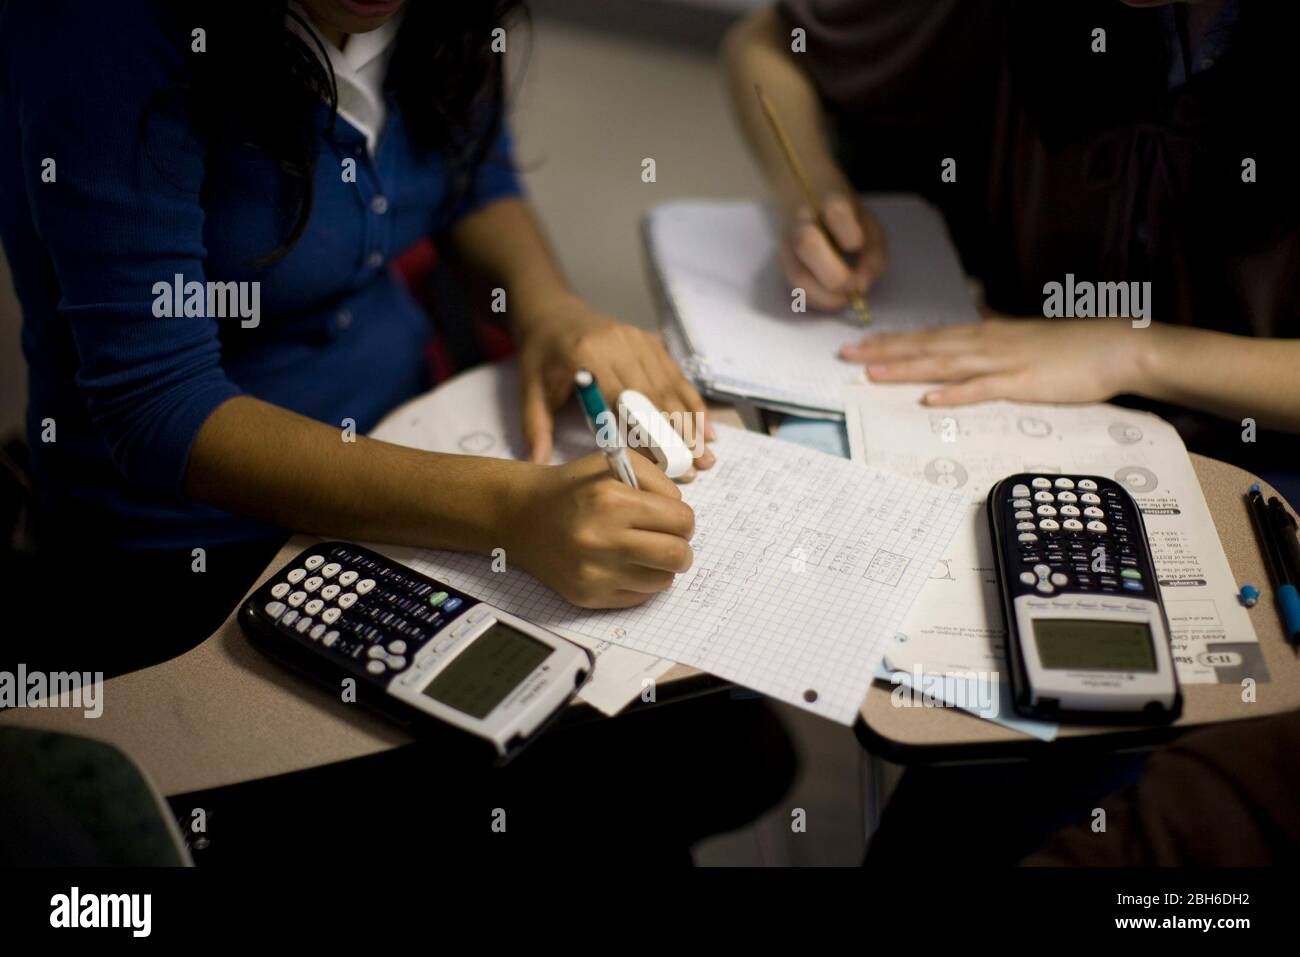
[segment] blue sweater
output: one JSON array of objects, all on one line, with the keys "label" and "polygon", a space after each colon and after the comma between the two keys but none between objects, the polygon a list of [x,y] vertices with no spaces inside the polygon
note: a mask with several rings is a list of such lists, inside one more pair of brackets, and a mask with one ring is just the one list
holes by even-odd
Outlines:
[{"label": "blue sweater", "polygon": [[[259,270],[253,263],[283,242],[288,228],[284,181],[269,157],[251,148],[205,149],[180,111],[156,109],[157,96],[184,81],[185,59],[151,0],[116,3],[45,0],[0,6],[0,231],[23,312],[23,345],[29,367],[28,432],[43,519],[125,546],[193,548],[254,539],[271,533],[265,526],[186,499],[182,491],[188,457],[200,427],[216,406],[239,393],[254,396],[338,427],[348,417],[364,433],[388,410],[428,387],[424,350],[432,332],[428,319],[388,268],[390,258],[481,205],[519,192],[505,132],[460,208],[440,215],[449,185],[446,166],[415,151],[393,97],[375,157],[368,155],[363,134],[339,117],[331,138],[325,104],[317,113],[318,153],[312,214],[301,241],[277,263]],[[260,281],[260,321],[254,329],[238,317],[164,316],[157,287],[179,275],[185,283]],[[356,182],[346,182],[341,170],[354,158]]]}]

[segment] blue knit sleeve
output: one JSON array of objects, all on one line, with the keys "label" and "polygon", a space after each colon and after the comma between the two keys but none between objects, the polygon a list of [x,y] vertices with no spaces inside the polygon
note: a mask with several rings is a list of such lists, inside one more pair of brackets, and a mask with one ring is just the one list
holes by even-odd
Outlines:
[{"label": "blue knit sleeve", "polygon": [[184,71],[183,55],[154,2],[106,4],[45,0],[37,4],[7,5],[9,106],[16,111],[26,195],[60,293],[57,317],[67,325],[79,359],[76,384],[117,468],[129,480],[155,492],[180,495],[190,450],[202,424],[217,406],[239,392],[223,372],[217,322],[240,320],[160,316],[158,283],[205,282],[204,212],[199,200],[206,160],[175,93]]},{"label": "blue knit sleeve", "polygon": [[513,144],[513,136],[508,126],[503,122],[501,129],[486,156],[466,194],[449,215],[444,225],[450,226],[471,213],[499,199],[523,195],[523,189],[516,173]]}]

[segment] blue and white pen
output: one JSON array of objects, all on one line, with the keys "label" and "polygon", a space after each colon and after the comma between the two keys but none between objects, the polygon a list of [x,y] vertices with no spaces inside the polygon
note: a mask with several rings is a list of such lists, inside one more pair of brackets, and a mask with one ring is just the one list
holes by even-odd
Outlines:
[{"label": "blue and white pen", "polygon": [[578,397],[601,450],[614,476],[635,490],[639,488],[626,448],[622,445],[616,421],[604,402],[593,374],[584,368],[576,372],[574,379]]}]

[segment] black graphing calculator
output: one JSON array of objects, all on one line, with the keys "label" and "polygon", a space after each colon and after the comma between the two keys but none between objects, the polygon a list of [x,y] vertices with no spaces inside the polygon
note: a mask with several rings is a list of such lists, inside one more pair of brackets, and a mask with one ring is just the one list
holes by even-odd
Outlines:
[{"label": "black graphing calculator", "polygon": [[584,648],[363,547],[341,542],[327,542],[308,548],[272,576],[242,606],[239,619],[247,635],[262,651],[338,690],[347,678],[355,679],[356,699],[418,731],[448,724],[490,744],[499,762],[510,758],[536,736],[573,696],[593,669],[592,655]]},{"label": "black graphing calculator", "polygon": [[1131,495],[1117,481],[1099,476],[1025,474],[1013,475],[993,485],[987,505],[1007,635],[1007,650],[1016,710],[1024,716],[1057,721],[1100,722],[1169,722],[1181,714],[1181,696],[1172,660],[1169,627],[1140,510]]}]

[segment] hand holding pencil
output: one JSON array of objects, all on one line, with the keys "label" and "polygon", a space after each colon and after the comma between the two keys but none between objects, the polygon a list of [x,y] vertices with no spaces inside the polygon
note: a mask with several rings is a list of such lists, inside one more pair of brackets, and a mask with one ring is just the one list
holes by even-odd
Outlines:
[{"label": "hand holding pencil", "polygon": [[873,215],[864,208],[840,175],[834,178],[842,182],[836,190],[820,196],[807,175],[798,150],[768,97],[756,86],[756,94],[774,141],[778,144],[786,165],[785,174],[803,202],[789,211],[790,224],[782,246],[783,268],[792,285],[806,290],[810,307],[823,311],[837,311],[851,305],[863,322],[871,321],[865,293],[886,266],[885,233]]}]

